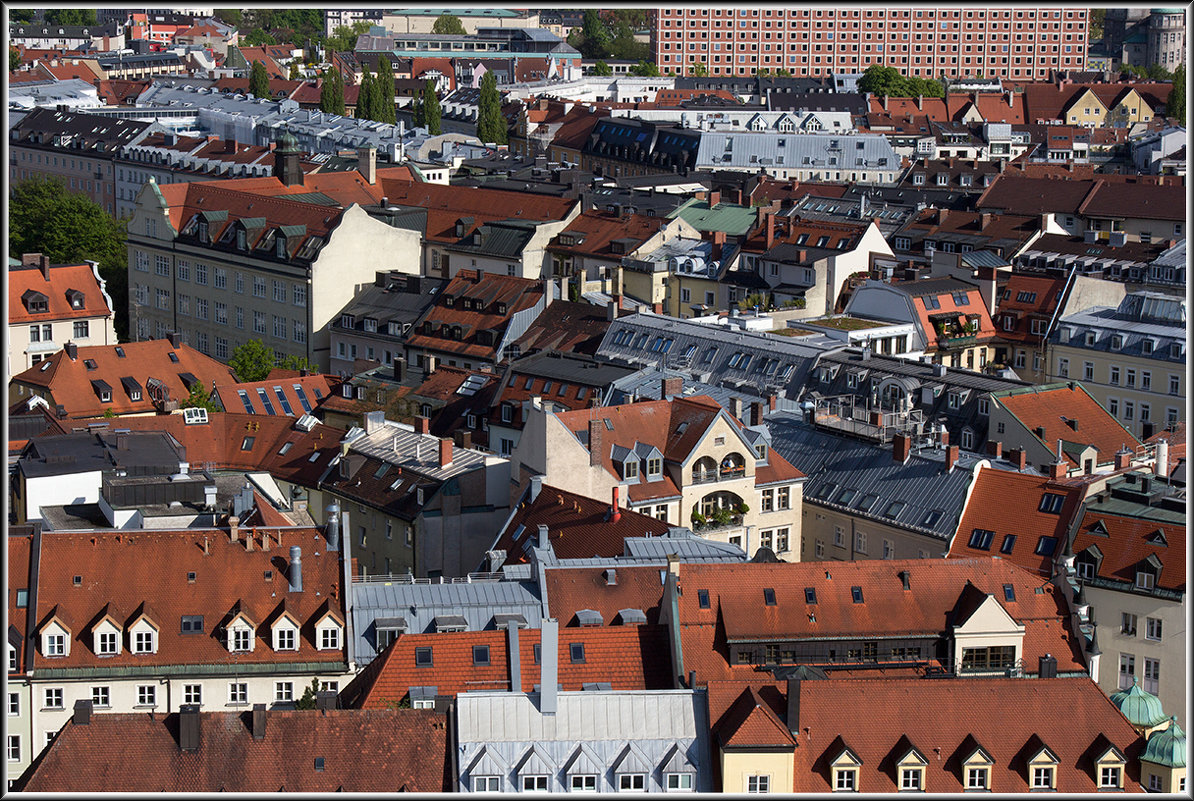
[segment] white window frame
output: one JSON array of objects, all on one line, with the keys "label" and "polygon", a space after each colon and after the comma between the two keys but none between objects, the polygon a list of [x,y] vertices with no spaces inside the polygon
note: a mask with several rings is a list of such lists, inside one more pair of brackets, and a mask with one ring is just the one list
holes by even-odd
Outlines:
[{"label": "white window frame", "polygon": [[857,769],[853,767],[834,768],[834,784],[833,788],[835,792],[857,792]]},{"label": "white window frame", "polygon": [[339,628],[334,626],[328,626],[320,630],[319,650],[339,650],[341,641]]},{"label": "white window frame", "polygon": [[274,699],[275,703],[294,703],[294,683],[291,681],[276,681],[275,686]]},{"label": "white window frame", "polygon": [[137,685],[136,690],[137,701],[136,706],[141,707],[157,707],[157,689],[156,685],[142,685]]},{"label": "white window frame", "polygon": [[642,773],[624,773],[618,775],[618,792],[646,792],[646,774]]},{"label": "white window frame", "polygon": [[228,686],[228,706],[243,706],[248,704],[248,686],[247,682],[230,682]]},{"label": "white window frame", "polygon": [[485,775],[481,776],[472,776],[472,792],[501,792],[501,777],[493,775]]},{"label": "white window frame", "polygon": [[530,774],[520,776],[521,782],[521,792],[528,793],[544,793],[549,792],[550,777],[545,774]]},{"label": "white window frame", "polygon": [[183,684],[183,704],[202,705],[203,691],[203,684]]},{"label": "white window frame", "polygon": [[693,778],[693,774],[688,772],[681,773],[666,773],[664,779],[666,792],[692,792],[694,783]]},{"label": "white window frame", "polygon": [[569,776],[569,791],[580,793],[597,792],[596,784],[597,776],[594,774],[573,774]]}]

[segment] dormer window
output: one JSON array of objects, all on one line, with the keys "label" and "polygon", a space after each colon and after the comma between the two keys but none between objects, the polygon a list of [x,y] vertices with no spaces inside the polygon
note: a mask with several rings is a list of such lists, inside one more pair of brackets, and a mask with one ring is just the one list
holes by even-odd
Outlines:
[{"label": "dormer window", "polygon": [[247,250],[247,239],[245,230],[239,227],[236,232],[236,248],[242,251]]},{"label": "dormer window", "polygon": [[1122,348],[1124,339],[1122,335],[1116,334],[1111,337],[1111,348],[1114,350],[1119,350]]},{"label": "dormer window", "polygon": [[96,653],[101,656],[112,656],[119,653],[119,635],[114,631],[101,631],[97,633],[95,642],[96,648]]},{"label": "dormer window", "polygon": [[647,459],[647,474],[648,478],[657,478],[661,476],[662,470],[662,460],[656,456],[651,458]]},{"label": "dormer window", "polygon": [[200,242],[206,244],[210,242],[209,233],[209,225],[207,221],[201,218],[198,223],[197,235]]},{"label": "dormer window", "polygon": [[340,327],[351,329],[355,328],[355,320],[354,315],[345,313],[341,315],[340,322]]},{"label": "dormer window", "polygon": [[274,244],[275,246],[275,256],[279,259],[287,259],[287,243],[286,238],[280,235],[276,235]]},{"label": "dormer window", "polygon": [[298,647],[298,627],[291,618],[283,616],[274,625],[272,635],[272,646],[274,651],[296,651]]},{"label": "dormer window", "polygon": [[83,293],[73,289],[66,292],[66,297],[71,308],[76,310],[83,309],[85,305],[85,297]]},{"label": "dormer window", "polygon": [[637,459],[632,457],[623,463],[623,478],[626,479],[637,478],[639,465]]},{"label": "dormer window", "polygon": [[43,313],[48,311],[48,297],[44,294],[39,292],[27,291],[24,297],[26,308],[29,313]]}]

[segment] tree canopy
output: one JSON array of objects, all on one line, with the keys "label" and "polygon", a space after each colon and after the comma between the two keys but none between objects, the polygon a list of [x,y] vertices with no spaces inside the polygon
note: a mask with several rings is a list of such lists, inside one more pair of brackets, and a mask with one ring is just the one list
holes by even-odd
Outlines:
[{"label": "tree canopy", "polygon": [[129,331],[126,229],[124,221],[116,221],[100,206],[83,194],[70,191],[63,182],[47,179],[27,179],[16,184],[11,191],[9,218],[10,224],[9,255],[19,259],[23,253],[40,252],[54,263],[79,264],[86,260],[96,261],[114,307],[114,323],[118,337],[127,341]]},{"label": "tree canopy", "polygon": [[438,35],[466,35],[466,31],[464,26],[459,17],[449,13],[445,13],[437,17],[432,29],[432,33]]},{"label": "tree canopy", "polygon": [[333,67],[329,72],[325,73],[321,87],[320,102],[320,111],[345,116],[344,88],[343,78],[338,68]]},{"label": "tree canopy", "polygon": [[277,40],[271,35],[263,29],[259,27],[255,27],[241,40],[242,44],[246,46],[256,47],[274,45],[278,44]]},{"label": "tree canopy", "polygon": [[912,97],[921,96],[940,97],[944,96],[944,88],[938,81],[916,77],[906,77],[893,67],[875,64],[867,68],[857,85],[859,92],[888,97]]},{"label": "tree canopy", "polygon": [[330,36],[326,37],[325,44],[327,49],[339,52],[352,52],[359,36],[368,32],[372,24],[367,21],[361,21],[354,23],[351,27],[341,26],[337,27]]},{"label": "tree canopy", "polygon": [[375,119],[374,115],[376,106],[375,95],[376,89],[374,80],[367,65],[362,66],[362,76],[359,88],[355,114],[356,118],[364,120],[370,120]]},{"label": "tree canopy", "polygon": [[637,64],[629,69],[629,74],[640,77],[660,77],[660,72],[657,65],[654,62],[646,60],[640,60]]},{"label": "tree canopy", "polygon": [[220,411],[220,408],[212,398],[209,392],[204,386],[202,382],[197,381],[192,384],[188,397],[180,403],[180,408],[203,408],[210,412]]},{"label": "tree canopy", "polygon": [[264,63],[260,61],[254,61],[252,65],[249,82],[249,92],[254,96],[260,98],[270,98],[270,80]]},{"label": "tree canopy", "polygon": [[273,350],[264,345],[260,340],[252,339],[234,349],[228,364],[241,382],[251,382],[264,380],[275,365],[275,355]]},{"label": "tree canopy", "polygon": [[66,9],[52,9],[45,12],[44,18],[46,23],[51,25],[92,26],[97,25],[97,12],[93,9],[70,8]]},{"label": "tree canopy", "polygon": [[480,88],[479,106],[477,124],[477,136],[483,143],[506,144],[508,140],[506,123],[501,113],[500,96],[496,87],[496,79],[492,72],[487,72],[482,78]]},{"label": "tree canopy", "polygon": [[22,62],[20,53],[16,48],[10,47],[9,50],[9,71],[12,72],[20,68]]},{"label": "tree canopy", "polygon": [[373,119],[383,123],[396,124],[395,88],[393,71],[390,61],[383,55],[379,60],[375,88],[375,103]]},{"label": "tree canopy", "polygon": [[436,93],[434,82],[428,78],[425,82],[420,94],[420,104],[422,108],[423,124],[431,135],[438,135],[442,133],[442,111]]},{"label": "tree canopy", "polygon": [[1186,125],[1186,75],[1185,64],[1178,66],[1173,75],[1173,85],[1167,99],[1166,108],[1169,117],[1183,127]]},{"label": "tree canopy", "polygon": [[600,76],[613,76],[612,68],[603,60],[598,60],[594,66],[592,72],[593,75]]}]

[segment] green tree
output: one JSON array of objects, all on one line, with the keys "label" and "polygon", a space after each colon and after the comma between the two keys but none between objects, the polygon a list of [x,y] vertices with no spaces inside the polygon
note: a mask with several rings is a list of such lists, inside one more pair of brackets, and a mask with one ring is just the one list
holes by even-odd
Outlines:
[{"label": "green tree", "polygon": [[314,710],[317,706],[317,695],[320,690],[319,679],[313,678],[311,684],[304,690],[303,694],[296,703],[296,709],[303,710]]},{"label": "green tree", "polygon": [[260,98],[270,98],[270,80],[264,63],[260,61],[254,61],[252,65],[249,81],[249,92],[254,96]]},{"label": "green tree", "polygon": [[1088,38],[1091,43],[1097,42],[1102,40],[1104,35],[1104,28],[1106,9],[1102,8],[1088,9]]},{"label": "green tree", "polygon": [[40,252],[54,263],[79,264],[86,260],[98,261],[100,275],[112,300],[116,332],[121,341],[127,341],[129,332],[126,230],[124,221],[115,220],[85,195],[69,191],[61,181],[43,179],[27,179],[16,184],[11,190],[9,218],[9,255],[19,259],[23,253]]},{"label": "green tree", "polygon": [[634,38],[634,30],[624,19],[615,21],[613,28],[613,33],[610,45],[610,55],[614,58],[622,60],[638,60],[650,57],[649,45]]},{"label": "green tree", "polygon": [[319,373],[318,365],[309,361],[307,357],[300,357],[293,354],[286,354],[279,358],[275,354],[276,366],[282,369],[288,370],[301,371],[305,370],[309,373]]},{"label": "green tree", "polygon": [[35,14],[33,9],[15,9],[10,9],[10,22],[19,23],[29,23],[33,22]]},{"label": "green tree", "polygon": [[926,97],[944,97],[944,86],[937,80],[915,77],[905,79],[904,90],[902,96],[911,97],[925,96]]},{"label": "green tree", "polygon": [[790,70],[780,68],[776,72],[776,77],[785,78],[789,78],[793,76]]},{"label": "green tree", "polygon": [[584,13],[578,48],[584,58],[605,58],[610,56],[611,52],[612,37],[606,25],[595,8],[587,8]]},{"label": "green tree", "polygon": [[507,127],[501,112],[500,98],[496,85],[496,78],[492,72],[486,72],[481,81],[477,125],[477,136],[484,143],[507,144]]},{"label": "green tree", "polygon": [[424,92],[421,90],[412,100],[410,108],[412,119],[412,126],[415,128],[426,128],[426,109],[424,99]]},{"label": "green tree", "polygon": [[17,70],[21,65],[22,61],[20,52],[16,48],[10,47],[9,52],[9,71],[11,72]]},{"label": "green tree", "polygon": [[432,80],[427,80],[423,86],[420,102],[423,112],[423,124],[431,135],[438,135],[442,133],[442,111],[436,94],[435,85]]},{"label": "green tree", "polygon": [[903,87],[903,77],[896,68],[873,63],[864,73],[857,83],[857,88],[860,93],[869,93],[877,96],[896,97],[902,96],[901,91]]},{"label": "green tree", "polygon": [[97,24],[97,12],[93,9],[87,9],[71,8],[69,9],[60,9],[46,10],[44,18],[49,25],[93,26]]},{"label": "green tree", "polygon": [[239,9],[216,9],[213,15],[215,18],[231,26],[239,28],[243,22],[243,12]]},{"label": "green tree", "polygon": [[1185,64],[1178,66],[1173,75],[1173,85],[1166,102],[1167,116],[1180,125],[1184,127],[1186,123],[1186,75]]},{"label": "green tree", "polygon": [[374,115],[375,103],[374,97],[375,87],[374,81],[367,65],[363,65],[361,82],[360,82],[356,107],[356,119],[371,120],[375,119]]},{"label": "green tree", "polygon": [[228,364],[241,382],[252,382],[264,380],[275,366],[275,355],[273,350],[266,346],[259,339],[252,339],[234,349]]},{"label": "green tree", "polygon": [[603,60],[598,60],[594,66],[592,72],[593,75],[598,76],[612,76],[613,72],[611,67]]},{"label": "green tree", "polygon": [[708,70],[706,64],[702,63],[695,63],[689,67],[688,72],[689,76],[701,77],[708,76]]},{"label": "green tree", "polygon": [[277,40],[263,29],[259,27],[255,27],[249,33],[245,35],[242,41],[243,45],[253,47],[274,45],[278,44]]},{"label": "green tree", "polygon": [[641,77],[660,77],[660,72],[657,65],[653,62],[646,60],[640,60],[637,64],[629,69],[629,74]]},{"label": "green tree", "polygon": [[343,26],[337,27],[330,36],[326,38],[325,43],[326,49],[340,52],[352,52],[359,36],[368,32],[371,27],[371,23],[367,21],[360,21],[349,27]]},{"label": "green tree", "polygon": [[297,59],[292,61],[289,67],[289,80],[300,80],[301,78]]},{"label": "green tree", "polygon": [[374,119],[381,122],[392,124],[396,123],[395,91],[393,70],[390,61],[383,55],[379,60],[375,94],[376,100],[376,115]]},{"label": "green tree", "polygon": [[432,33],[438,35],[467,35],[465,28],[459,17],[448,13],[444,13],[437,17],[432,29]]},{"label": "green tree", "polygon": [[210,394],[201,382],[195,382],[192,386],[188,397],[180,403],[180,408],[203,408],[210,412],[216,412],[221,411],[220,407],[213,401]]},{"label": "green tree", "polygon": [[333,85],[329,106],[329,112],[342,116],[346,116],[343,75],[338,68],[333,68],[329,77]]}]

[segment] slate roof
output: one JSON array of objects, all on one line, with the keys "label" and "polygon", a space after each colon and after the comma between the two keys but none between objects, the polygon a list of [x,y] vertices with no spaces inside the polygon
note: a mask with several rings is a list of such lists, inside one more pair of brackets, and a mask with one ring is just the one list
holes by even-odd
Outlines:
[{"label": "slate roof", "polygon": [[[65,623],[71,631],[71,650],[66,657],[48,657],[36,650],[34,668],[47,676],[119,675],[119,671],[179,673],[198,669],[254,671],[272,665],[320,664],[331,670],[345,662],[344,649],[317,650],[313,624],[329,609],[343,620],[340,552],[329,552],[322,534],[314,529],[291,528],[268,531],[273,543],[268,551],[261,548],[265,531],[256,531],[253,551],[246,550],[247,530],[233,543],[226,530],[57,532],[41,542],[36,617],[39,632],[54,616]],[[157,653],[132,655],[126,646],[118,655],[99,657],[93,650],[91,628],[107,610],[121,627],[131,625],[143,609],[158,627]],[[218,626],[230,620],[235,609],[243,611],[256,625],[253,650],[241,653],[234,664]],[[301,622],[298,651],[273,651],[270,625],[283,607]],[[303,592],[287,592],[289,547],[302,548]],[[204,617],[202,634],[181,633],[179,621],[184,614]],[[81,577],[79,586],[73,585],[73,576]]]},{"label": "slate roof", "polygon": [[53,143],[60,137],[70,137],[70,147],[76,147],[90,155],[114,154],[129,143],[135,142],[153,123],[133,120],[116,119],[89,114],[45,108],[34,108],[22,117],[13,127],[10,133],[10,147],[15,145],[28,146],[32,145],[60,150]]},{"label": "slate roof", "polygon": [[[33,367],[13,377],[11,381],[49,392],[51,403],[64,406],[69,417],[75,418],[103,415],[109,407],[117,415],[144,414],[156,411],[147,386],[149,379],[156,379],[165,385],[172,400],[186,400],[191,389],[182,375],[189,374],[205,386],[233,377],[229,367],[184,344],[173,347],[167,339],[161,339],[115,345],[78,347],[76,358],[71,359],[64,348]],[[131,377],[141,389],[141,400],[132,400],[128,390],[122,387],[122,379]],[[110,387],[110,400],[104,402],[95,388],[95,381],[104,382]]]},{"label": "slate roof", "polygon": [[[803,489],[804,504],[842,510],[855,517],[898,527],[941,541],[943,553],[956,529],[973,476],[967,459],[961,458],[952,471],[946,473],[943,460],[914,453],[905,465],[895,461],[891,454],[891,449],[821,431],[800,421],[798,415],[783,412],[767,419],[772,448],[807,476]],[[839,501],[846,489],[858,490],[847,504]],[[867,503],[871,504],[865,512],[861,507]]]},{"label": "slate roof", "polygon": [[[8,268],[9,324],[16,325],[35,322],[111,316],[112,312],[106,292],[102,288],[95,270],[88,264],[74,265],[49,265],[48,280],[37,266],[13,266]],[[38,292],[46,297],[47,312],[30,313],[22,300],[26,292]],[[75,306],[72,300],[75,292],[80,293],[79,306]]]},{"label": "slate roof", "polygon": [[[453,696],[472,691],[509,690],[511,678],[507,631],[503,630],[400,634],[389,648],[341,692],[344,701],[359,709],[382,709],[407,696],[411,687],[435,687],[438,696]],[[671,689],[666,628],[653,625],[560,629],[558,641],[558,680],[565,691],[580,691],[585,683],[608,682],[617,690]],[[541,644],[541,628],[520,628],[518,656],[521,664],[522,692],[531,692],[540,681],[540,669],[534,655],[535,646]],[[415,652],[419,648],[431,648],[432,665],[416,665]],[[572,643],[584,644],[584,661],[573,664],[569,650]],[[474,646],[488,646],[488,664],[477,664],[474,659]]]},{"label": "slate roof", "polygon": [[[840,347],[840,342],[824,337],[786,337],[727,326],[704,324],[641,311],[635,314],[622,317],[612,323],[596,355],[600,357],[640,366],[657,366],[669,369],[690,371],[701,381],[751,393],[763,391],[795,397],[804,386],[817,358],[829,350]],[[739,353],[752,357],[743,370],[741,360],[735,361],[734,356]],[[658,338],[660,350],[652,350]],[[673,342],[662,351],[665,340]]]},{"label": "slate roof", "polygon": [[995,250],[1005,257],[1011,257],[1022,249],[1032,237],[1040,231],[1041,225],[1039,216],[1006,213],[1002,214],[984,214],[938,209],[926,209],[915,216],[892,236],[908,237],[914,250],[920,250],[924,240],[933,240],[940,250],[942,243],[951,242],[958,246],[968,244],[976,250],[983,248]]},{"label": "slate roof", "polygon": [[[1056,785],[1059,792],[1095,794],[1098,776],[1094,760],[1113,744],[1127,759],[1124,784],[1126,792],[1141,792],[1138,756],[1145,742],[1088,677],[1033,679],[971,678],[927,680],[916,678],[804,681],[799,684],[799,717],[800,745],[795,752],[795,792],[829,793],[832,789],[831,765],[846,741],[861,762],[857,786],[862,793],[896,793],[899,779],[896,763],[914,742],[928,762],[924,775],[924,790],[931,793],[961,793],[966,785],[962,764],[980,744],[995,762],[988,776],[994,793],[1028,793],[1031,778],[1027,763],[1043,743],[1058,757]],[[869,721],[865,727],[846,723],[861,717]],[[885,710],[883,715],[871,715],[872,710]]]},{"label": "slate roof", "polygon": [[[1019,390],[992,393],[992,402],[1005,408],[1035,437],[1047,448],[1055,452],[1058,440],[1081,446],[1092,445],[1098,450],[1097,464],[1113,462],[1115,453],[1123,447],[1134,449],[1142,447],[1140,440],[1104,409],[1079,382],[1063,382],[1035,386]],[[1071,468],[1082,466],[1074,453],[1064,452]],[[1038,428],[1044,428],[1044,437],[1040,437],[1036,432]],[[1068,424],[1070,420],[1076,421],[1077,429]]]},{"label": "slate roof", "polygon": [[116,434],[108,429],[94,432],[49,433],[33,437],[22,453],[18,468],[26,478],[73,475],[92,471],[113,473],[118,469],[130,471],[132,475],[169,475],[178,471],[178,462],[186,460],[185,451],[167,435],[159,432],[134,432],[127,434]]},{"label": "slate roof", "polygon": [[[1053,575],[1053,554],[1045,556],[1035,553],[1041,537],[1052,537],[1061,545],[1083,497],[1083,489],[1076,487],[1056,484],[1046,477],[1023,474],[985,467],[979,471],[948,554],[952,558],[966,558],[997,554],[1026,569],[1047,577]],[[1045,493],[1063,495],[1063,507],[1056,513],[1041,511],[1042,498]],[[993,532],[987,538],[975,533],[979,531]]]},{"label": "slate roof", "polygon": [[[860,640],[869,637],[944,637],[959,622],[958,605],[965,592],[993,596],[1012,618],[1025,626],[1023,662],[1034,669],[1039,657],[1051,652],[1058,660],[1058,672],[1084,672],[1085,666],[1076,637],[1067,630],[1068,610],[1057,588],[1010,561],[994,557],[962,559],[894,560],[873,559],[843,562],[680,564],[679,579],[684,590],[678,601],[684,671],[696,671],[698,686],[710,680],[759,677],[753,664],[731,664],[727,644],[831,639]],[[763,589],[773,589],[777,604],[766,605]],[[1012,585],[1016,601],[1005,601],[1003,585]],[[805,587],[815,590],[816,604],[806,603]],[[853,603],[852,587],[860,587],[863,603]],[[903,589],[900,571],[908,571],[910,590]],[[700,608],[704,590],[708,590],[709,608]]]},{"label": "slate roof", "polygon": [[[902,162],[885,136],[864,134],[844,135],[802,133],[798,134],[754,133],[728,131],[707,131],[702,134],[695,165],[703,168],[714,167],[725,169],[752,169],[772,166],[785,169],[828,170],[880,170],[896,172]],[[731,149],[726,149],[726,142],[733,142]]]},{"label": "slate roof", "polygon": [[[578,355],[553,351],[542,351],[512,362],[501,377],[501,384],[486,415],[492,425],[521,428],[524,423],[522,412],[523,403],[537,396],[551,403],[554,409],[570,411],[587,408],[594,403],[611,397],[609,390],[615,381],[633,372],[630,368]],[[513,408],[510,422],[502,422],[502,404],[511,404]],[[590,304],[569,304],[594,309]],[[556,300],[548,310],[564,302]]]},{"label": "slate roof", "polygon": [[[139,713],[92,715],[86,726],[68,722],[26,777],[25,791],[63,793],[110,792],[118,793],[229,792],[275,793],[281,791],[308,793],[359,792],[379,793],[400,792],[436,793],[449,791],[450,742],[445,716],[432,710],[391,709],[267,712],[264,739],[253,739],[251,712],[199,712],[200,746],[195,753],[179,749],[179,712],[158,716]],[[129,771],[121,768],[121,760],[134,754],[143,770]]]},{"label": "slate roof", "polygon": [[[1133,293],[1125,296],[1116,309],[1108,306],[1093,307],[1060,319],[1049,339],[1051,343],[1107,353],[1117,353],[1174,365],[1184,363],[1186,350],[1185,305],[1183,300],[1154,293]],[[1151,340],[1152,352],[1145,352],[1145,340]],[[1114,347],[1116,334],[1123,338],[1119,348]],[[1096,336],[1093,343],[1087,344],[1087,337],[1091,332]]]}]

